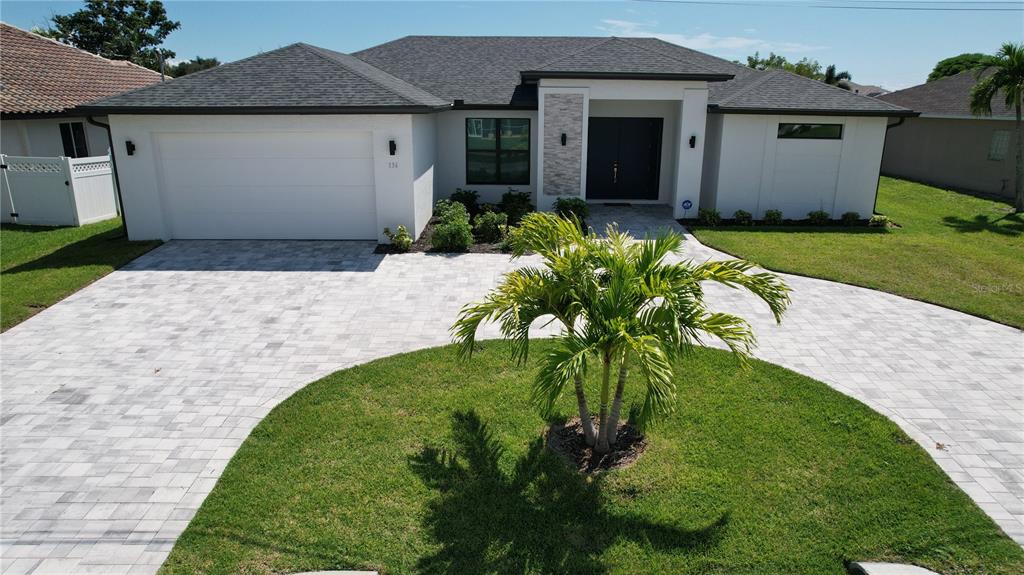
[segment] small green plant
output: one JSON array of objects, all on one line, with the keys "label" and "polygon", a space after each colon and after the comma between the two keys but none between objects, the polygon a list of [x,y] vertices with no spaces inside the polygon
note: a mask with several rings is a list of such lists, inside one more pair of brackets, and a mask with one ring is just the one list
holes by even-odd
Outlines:
[{"label": "small green plant", "polygon": [[824,225],[829,223],[830,219],[830,214],[823,210],[817,210],[808,213],[808,220],[811,224],[816,225]]},{"label": "small green plant", "polygon": [[716,210],[712,209],[700,208],[698,214],[698,219],[702,224],[710,226],[718,226],[721,222],[721,214]]},{"label": "small green plant", "polygon": [[842,214],[841,220],[844,225],[851,226],[855,225],[860,222],[861,218],[859,213],[855,211],[849,211]]},{"label": "small green plant", "polygon": [[890,220],[888,216],[875,214],[871,217],[868,222],[868,227],[881,227],[886,228],[890,226]]},{"label": "small green plant", "polygon": [[451,201],[460,203],[465,207],[469,214],[474,215],[479,213],[480,209],[478,204],[479,194],[477,191],[459,188],[457,188],[455,192],[451,194],[450,199]]},{"label": "small green plant", "polygon": [[753,218],[751,213],[741,209],[742,210],[736,210],[733,215],[733,219],[737,225],[743,225],[747,226],[752,225]]},{"label": "small green plant", "polygon": [[398,225],[395,232],[386,227],[383,232],[390,242],[393,247],[393,249],[399,252],[408,252],[413,242],[413,239],[404,225]]},{"label": "small green plant", "polygon": [[504,252],[512,252],[514,249],[517,242],[520,241],[520,237],[522,228],[514,226],[506,226],[504,232],[503,236],[499,244],[499,248]]},{"label": "small green plant", "polygon": [[507,228],[507,214],[498,212],[484,212],[477,215],[474,219],[474,233],[479,240],[486,243],[496,243],[501,241],[505,235],[505,231]]},{"label": "small green plant", "polygon": [[531,194],[526,192],[518,192],[511,187],[507,192],[503,194],[500,204],[501,211],[507,214],[509,225],[518,225],[522,218],[528,213],[534,211],[534,207],[531,202]]},{"label": "small green plant", "polygon": [[435,205],[434,214],[439,220],[435,226],[431,238],[431,244],[436,249],[444,251],[465,251],[473,242],[472,228],[467,208],[461,203],[448,200],[440,200]]},{"label": "small green plant", "polygon": [[469,218],[468,211],[462,203],[449,200],[440,200],[435,203],[434,212],[435,217],[442,222],[465,218],[468,222]]},{"label": "small green plant", "polygon": [[766,225],[781,225],[783,222],[783,214],[781,210],[773,209],[767,209],[764,214],[764,220],[763,220]]},{"label": "small green plant", "polygon": [[571,198],[558,198],[554,203],[554,210],[558,216],[571,220],[574,219],[579,223],[581,230],[586,230],[586,219],[589,215],[589,209],[584,199],[573,197]]}]

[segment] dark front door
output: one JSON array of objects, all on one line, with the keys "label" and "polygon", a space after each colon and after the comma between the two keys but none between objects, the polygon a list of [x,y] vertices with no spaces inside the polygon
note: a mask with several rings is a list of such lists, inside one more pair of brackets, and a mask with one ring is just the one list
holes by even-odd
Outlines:
[{"label": "dark front door", "polygon": [[661,146],[663,122],[662,118],[618,118],[590,117],[588,130],[587,199],[624,200],[658,200],[659,187]]}]

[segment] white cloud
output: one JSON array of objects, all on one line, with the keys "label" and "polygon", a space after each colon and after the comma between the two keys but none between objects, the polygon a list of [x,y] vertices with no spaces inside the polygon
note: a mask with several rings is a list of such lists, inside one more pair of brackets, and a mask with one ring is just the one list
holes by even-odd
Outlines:
[{"label": "white cloud", "polygon": [[[828,47],[789,41],[772,41],[750,36],[719,36],[708,33],[691,35],[653,31],[658,25],[657,21],[642,22],[614,19],[603,19],[597,29],[612,35],[638,37],[651,37],[702,51],[724,52],[732,54],[745,53],[756,51],[783,53],[798,53],[802,54],[821,50]],[[747,33],[757,32],[755,29],[745,29]]]}]

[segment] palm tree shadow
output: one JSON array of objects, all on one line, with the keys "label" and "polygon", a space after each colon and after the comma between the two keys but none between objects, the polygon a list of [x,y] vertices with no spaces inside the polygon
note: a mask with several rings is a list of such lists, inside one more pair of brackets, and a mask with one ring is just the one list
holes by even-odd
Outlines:
[{"label": "palm tree shadow", "polygon": [[730,520],[728,514],[699,529],[686,529],[653,523],[642,518],[613,513],[604,508],[600,479],[588,480],[565,465],[537,439],[509,474],[498,465],[504,449],[475,412],[453,413],[454,452],[428,446],[410,459],[410,466],[426,486],[439,492],[439,496],[429,507],[423,525],[440,546],[434,554],[419,560],[417,571],[434,574],[543,572],[548,573],[600,573],[608,571],[600,559],[605,550],[623,538],[657,550],[686,550],[697,553],[716,545]]},{"label": "palm tree shadow", "polygon": [[1018,213],[1008,213],[1000,217],[991,220],[989,215],[981,214],[975,215],[973,219],[968,219],[957,216],[945,216],[943,220],[945,225],[964,233],[975,233],[985,231],[1016,237],[1024,233],[1024,218]]}]

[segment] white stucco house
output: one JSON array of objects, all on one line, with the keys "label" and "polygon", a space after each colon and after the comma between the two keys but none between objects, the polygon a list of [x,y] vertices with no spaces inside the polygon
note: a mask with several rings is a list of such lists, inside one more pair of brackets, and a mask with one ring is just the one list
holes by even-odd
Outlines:
[{"label": "white stucco house", "polygon": [[430,217],[433,202],[460,187],[479,190],[483,201],[495,201],[510,188],[531,193],[540,209],[549,209],[557,197],[576,196],[591,202],[665,204],[678,217],[695,217],[700,207],[716,208],[728,217],[737,208],[761,215],[766,209],[781,209],[787,217],[801,218],[821,208],[837,216],[845,211],[872,213],[888,117],[914,115],[910,110],[780,71],[759,71],[652,38],[514,37],[407,37],[349,55],[300,43],[86,105],[82,111],[109,116],[128,229],[131,238],[268,238],[381,239],[381,229],[403,224],[418,235]]}]

